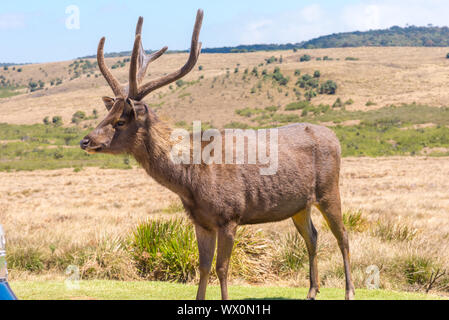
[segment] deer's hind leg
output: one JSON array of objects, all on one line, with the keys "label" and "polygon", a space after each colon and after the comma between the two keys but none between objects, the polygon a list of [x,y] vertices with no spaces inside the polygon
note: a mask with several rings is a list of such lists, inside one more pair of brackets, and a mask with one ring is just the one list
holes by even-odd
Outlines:
[{"label": "deer's hind leg", "polygon": [[311,207],[309,207],[302,211],[297,214],[292,218],[295,225],[298,231],[304,239],[308,251],[309,257],[309,267],[310,289],[307,298],[309,300],[315,300],[316,296],[319,292],[319,281],[317,261],[317,247],[318,233],[313,224],[311,217]]},{"label": "deer's hind leg", "polygon": [[329,193],[327,196],[320,199],[317,206],[323,215],[332,232],[336,238],[342,254],[343,258],[346,283],[346,300],[353,300],[355,296],[355,289],[353,284],[351,275],[350,258],[348,234],[344,225],[341,209],[341,204],[339,188],[335,187],[333,192]]}]

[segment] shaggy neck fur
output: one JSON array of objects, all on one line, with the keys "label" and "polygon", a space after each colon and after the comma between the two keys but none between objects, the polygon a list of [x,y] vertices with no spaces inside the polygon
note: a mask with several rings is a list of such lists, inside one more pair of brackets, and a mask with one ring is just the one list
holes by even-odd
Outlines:
[{"label": "shaggy neck fur", "polygon": [[173,130],[165,123],[157,118],[156,114],[151,114],[146,125],[138,130],[136,141],[133,148],[132,153],[136,159],[142,166],[150,176],[162,185],[178,195],[186,202],[190,202],[192,199],[190,184],[191,168],[189,165],[177,165],[172,162],[170,155],[173,143],[169,140]]}]

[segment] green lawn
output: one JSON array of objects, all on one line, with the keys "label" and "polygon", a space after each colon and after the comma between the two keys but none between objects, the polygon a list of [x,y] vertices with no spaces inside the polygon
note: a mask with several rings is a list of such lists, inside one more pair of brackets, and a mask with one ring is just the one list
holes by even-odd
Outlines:
[{"label": "green lawn", "polygon": [[[19,299],[28,300],[90,299],[109,300],[190,300],[195,299],[197,286],[157,282],[129,282],[107,281],[81,281],[78,289],[68,290],[63,281],[51,281],[47,282],[35,281],[14,281],[10,284]],[[303,288],[230,286],[230,297],[235,300],[254,299],[266,299],[270,300],[283,299],[304,299],[307,294],[307,289]],[[380,290],[364,290],[356,290],[357,299],[362,300],[424,300],[443,299],[442,297],[431,295]],[[323,288],[317,299],[324,300],[340,300],[344,298],[344,290]],[[220,299],[219,286],[209,286],[207,299],[212,300]]]}]

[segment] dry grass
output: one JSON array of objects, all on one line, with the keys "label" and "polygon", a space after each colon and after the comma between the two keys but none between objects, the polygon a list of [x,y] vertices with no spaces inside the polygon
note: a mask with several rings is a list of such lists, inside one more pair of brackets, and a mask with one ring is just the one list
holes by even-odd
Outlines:
[{"label": "dry grass", "polygon": [[[139,279],[133,264],[122,245],[137,225],[148,218],[179,216],[176,196],[155,183],[140,169],[126,171],[89,168],[77,173],[70,170],[0,173],[0,219],[8,235],[10,252],[19,267],[11,269],[11,278],[17,280],[38,278],[59,279],[64,277],[63,268],[68,261],[81,265],[81,274],[88,279]],[[445,158],[388,158],[384,159],[344,159],[341,184],[344,210],[347,214],[347,223],[352,225],[350,233],[354,276],[357,287],[365,287],[366,267],[376,264],[381,270],[381,284],[384,289],[424,290],[426,282],[435,269],[449,269],[449,221],[447,217],[449,181],[445,179],[449,174],[449,161]],[[234,276],[233,282],[276,283],[307,287],[308,264],[303,244],[296,236],[292,223],[286,222],[258,226],[249,228],[255,233],[259,228],[270,241],[271,256],[289,267],[283,269],[267,261],[252,265],[253,269],[260,268],[263,272],[252,272],[249,278]],[[322,285],[328,287],[342,287],[344,283],[341,259],[336,242],[318,214],[314,211],[314,221],[320,233],[319,248],[319,263]],[[44,256],[47,263],[41,266],[32,262]],[[236,251],[237,256],[251,248],[243,248]],[[444,290],[444,278],[439,283],[440,291]],[[244,275],[246,266],[236,266]],[[27,272],[24,263],[30,263]],[[279,270],[276,274],[266,270]],[[293,254],[293,247],[300,251]]]},{"label": "dry grass", "polygon": [[[447,48],[347,48],[337,49],[304,50],[296,52],[261,52],[241,54],[201,54],[198,64],[204,67],[203,71],[196,69],[186,77],[186,81],[198,80],[201,75],[205,77],[199,83],[173,92],[165,88],[147,97],[148,102],[155,105],[163,104],[158,112],[172,122],[199,120],[211,122],[219,127],[234,120],[234,111],[241,108],[280,105],[286,105],[294,99],[292,88],[295,81],[290,81],[289,88],[274,88],[269,85],[264,84],[261,91],[254,94],[249,93],[259,80],[252,78],[246,81],[242,80],[243,72],[247,67],[250,71],[271,56],[283,56],[284,63],[259,67],[259,73],[266,68],[270,73],[275,66],[279,66],[284,74],[296,79],[293,74],[296,69],[311,74],[316,70],[320,70],[323,78],[335,80],[340,85],[336,96],[320,96],[314,99],[317,104],[324,103],[332,105],[336,98],[340,97],[343,102],[353,98],[354,103],[347,108],[351,110],[363,110],[382,107],[386,105],[417,102],[434,106],[446,106],[449,96],[446,86],[449,76],[449,62],[446,58]],[[65,79],[62,85],[33,93],[0,100],[0,118],[2,122],[23,124],[40,123],[45,116],[61,115],[65,123],[69,123],[73,113],[78,110],[86,111],[89,115],[94,107],[100,111],[100,117],[106,114],[99,97],[112,94],[102,77],[82,77],[69,82],[68,67],[72,61],[47,64],[23,66],[23,73],[0,70],[0,74],[9,79],[25,82],[30,78],[47,82],[52,78],[59,77]],[[151,66],[149,78],[160,76],[177,68],[183,64],[186,58],[186,54],[165,55]],[[300,63],[298,58],[306,52],[314,58],[328,56],[335,59],[332,61],[313,61]],[[126,83],[129,63],[123,68],[115,69],[114,73],[121,80]],[[344,61],[347,56],[358,57],[359,61]],[[110,66],[120,58],[107,59]],[[374,102],[376,106],[366,107],[368,101]],[[239,64],[239,73],[234,74],[234,68]],[[228,69],[230,73],[229,78],[225,77]],[[47,71],[47,78],[42,70]],[[284,95],[289,91],[289,96]]]}]

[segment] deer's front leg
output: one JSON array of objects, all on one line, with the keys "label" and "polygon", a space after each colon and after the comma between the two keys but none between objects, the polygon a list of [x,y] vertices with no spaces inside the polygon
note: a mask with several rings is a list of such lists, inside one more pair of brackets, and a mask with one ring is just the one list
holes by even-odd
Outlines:
[{"label": "deer's front leg", "polygon": [[197,296],[197,300],[205,300],[206,290],[208,283],[211,267],[215,251],[216,236],[216,232],[214,230],[210,231],[205,229],[198,225],[195,225],[198,246],[199,252],[199,263],[200,279],[198,291]]},{"label": "deer's front leg", "polygon": [[222,297],[223,300],[228,300],[229,298],[228,294],[227,281],[228,272],[229,264],[234,244],[234,240],[237,227],[237,224],[229,224],[219,229],[218,234],[218,241],[217,258],[216,269],[219,280],[220,281]]}]

